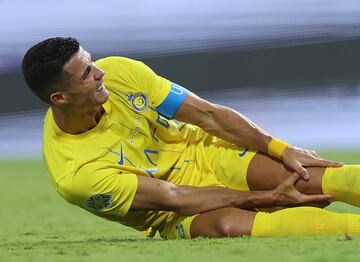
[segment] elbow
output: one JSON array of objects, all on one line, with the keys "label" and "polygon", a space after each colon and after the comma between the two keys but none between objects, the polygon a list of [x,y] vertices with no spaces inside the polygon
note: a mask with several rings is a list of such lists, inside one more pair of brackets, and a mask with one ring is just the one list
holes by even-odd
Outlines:
[{"label": "elbow", "polygon": [[195,124],[205,131],[208,132],[215,129],[216,123],[216,115],[217,109],[216,105],[211,105],[202,110],[202,111],[198,113],[199,117],[197,123]]}]

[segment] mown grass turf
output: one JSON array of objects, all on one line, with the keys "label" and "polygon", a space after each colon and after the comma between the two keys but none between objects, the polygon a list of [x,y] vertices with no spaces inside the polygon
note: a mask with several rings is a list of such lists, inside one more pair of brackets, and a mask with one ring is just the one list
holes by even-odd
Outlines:
[{"label": "mown grass turf", "polygon": [[[0,179],[1,183],[0,200],[0,261],[208,261],[346,261],[358,261],[360,256],[360,237],[355,237],[351,240],[346,240],[344,236],[334,237],[300,238],[274,238],[260,239],[252,238],[222,239],[203,239],[166,241],[157,237],[153,239],[145,239],[140,233],[112,222],[105,221],[67,203],[56,194],[48,177],[41,161],[1,161],[0,166]],[[349,164],[360,163],[360,152],[323,152],[323,156],[333,159],[341,160]],[[331,210],[360,213],[360,209],[341,204],[330,206]]]}]

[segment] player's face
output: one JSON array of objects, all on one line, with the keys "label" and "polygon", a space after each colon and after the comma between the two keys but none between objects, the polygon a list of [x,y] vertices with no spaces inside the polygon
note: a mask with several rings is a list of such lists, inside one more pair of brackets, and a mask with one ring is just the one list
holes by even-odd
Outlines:
[{"label": "player's face", "polygon": [[78,108],[85,109],[90,108],[101,105],[106,102],[109,96],[108,92],[105,87],[103,83],[104,71],[97,67],[92,61],[91,55],[87,52],[81,47],[80,47],[79,51],[74,55],[70,58],[69,62],[64,65],[64,71],[69,75],[68,84],[69,84],[68,89],[66,92],[67,104],[74,108]]}]

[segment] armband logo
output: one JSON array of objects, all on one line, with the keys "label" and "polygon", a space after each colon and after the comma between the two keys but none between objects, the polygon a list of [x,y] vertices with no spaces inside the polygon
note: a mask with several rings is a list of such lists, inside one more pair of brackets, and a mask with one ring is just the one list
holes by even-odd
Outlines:
[{"label": "armband logo", "polygon": [[107,209],[111,207],[112,203],[112,196],[109,194],[97,194],[92,196],[87,199],[87,205],[89,208],[97,211]]},{"label": "armband logo", "polygon": [[139,112],[143,112],[149,107],[148,103],[148,99],[146,95],[143,93],[135,93],[130,97],[130,101],[131,105],[134,110]]}]

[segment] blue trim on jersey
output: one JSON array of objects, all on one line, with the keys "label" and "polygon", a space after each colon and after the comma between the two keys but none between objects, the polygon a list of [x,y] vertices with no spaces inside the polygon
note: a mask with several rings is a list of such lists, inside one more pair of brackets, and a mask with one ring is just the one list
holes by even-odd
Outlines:
[{"label": "blue trim on jersey", "polygon": [[157,111],[164,117],[168,119],[173,119],[174,115],[175,115],[185,99],[189,93],[189,91],[181,86],[174,83],[171,83],[171,89],[168,95],[162,103],[157,107]]}]

